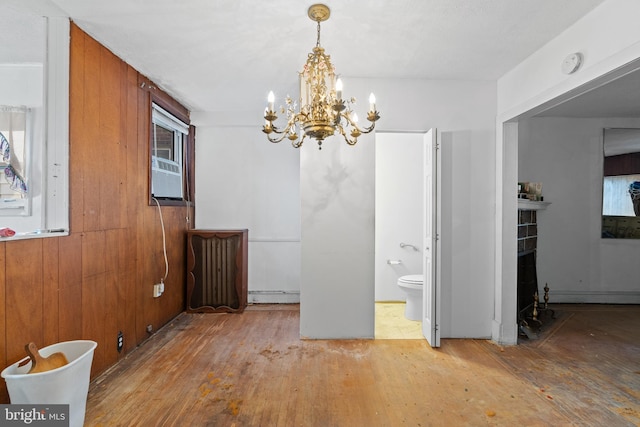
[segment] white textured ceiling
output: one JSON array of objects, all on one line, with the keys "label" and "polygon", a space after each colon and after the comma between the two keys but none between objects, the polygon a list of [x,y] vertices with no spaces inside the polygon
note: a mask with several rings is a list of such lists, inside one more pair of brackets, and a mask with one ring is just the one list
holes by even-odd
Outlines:
[{"label": "white textured ceiling", "polygon": [[[108,0],[0,0],[0,24],[9,19],[15,22],[14,12],[32,11],[38,14],[67,15],[85,31],[171,94],[192,110],[227,114],[248,113],[252,115],[262,113],[267,92],[272,89],[280,97],[296,93],[297,74],[316,41],[316,24],[307,17],[307,9],[315,1],[277,0]],[[383,0],[325,0],[331,11],[331,19],[322,23],[321,44],[331,56],[338,73],[346,77],[345,93],[348,94],[348,77],[496,80],[605,0],[401,0],[392,2]],[[24,33],[4,33],[2,43],[5,50],[17,51],[21,42],[34,39],[32,25],[24,25]],[[578,99],[556,111],[562,115],[586,115],[599,114]],[[604,89],[590,95],[602,105],[608,92]],[[37,60],[24,55],[20,61]],[[625,94],[625,89],[619,89],[614,93]]]},{"label": "white textured ceiling", "polygon": [[[43,64],[46,56],[45,43],[45,20],[40,16],[35,15],[29,11],[12,8],[0,2],[0,28],[2,32],[0,50],[0,64],[35,63]],[[29,30],[23,31],[13,31],[14,28],[23,28]]]},{"label": "white textured ceiling", "polygon": [[[314,1],[279,0],[261,1],[233,0],[52,0],[86,32],[195,111],[262,111],[267,93],[272,89],[279,96],[295,93],[297,74],[316,41],[316,24],[307,17],[307,9]],[[382,0],[326,0],[331,12],[331,18],[322,24],[321,44],[331,56],[338,73],[344,76],[362,77],[495,80],[575,22],[604,0],[402,0],[393,2]]]},{"label": "white textured ceiling", "polygon": [[640,71],[635,71],[611,81],[604,85],[596,87],[576,97],[537,115],[544,116],[584,118],[595,117],[613,117],[640,118]]}]

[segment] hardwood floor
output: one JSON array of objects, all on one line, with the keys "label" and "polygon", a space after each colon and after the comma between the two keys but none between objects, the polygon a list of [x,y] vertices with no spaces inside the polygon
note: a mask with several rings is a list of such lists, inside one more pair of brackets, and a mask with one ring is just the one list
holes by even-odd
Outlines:
[{"label": "hardwood floor", "polygon": [[131,354],[91,383],[87,406],[86,425],[95,426],[479,426],[640,426],[640,306],[578,305],[554,305],[557,317],[538,339],[504,348],[485,340],[442,339],[442,348],[432,349],[422,340],[299,340],[299,310],[297,305],[251,306],[242,314],[181,314]]}]

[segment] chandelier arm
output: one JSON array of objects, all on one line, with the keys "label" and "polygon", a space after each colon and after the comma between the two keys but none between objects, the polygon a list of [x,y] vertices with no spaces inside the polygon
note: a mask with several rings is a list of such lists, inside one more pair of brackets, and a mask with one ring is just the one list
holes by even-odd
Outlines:
[{"label": "chandelier arm", "polygon": [[269,129],[269,131],[267,131],[267,125],[263,126],[263,132],[267,133],[268,134],[274,133],[279,135],[284,134],[288,131],[288,127],[281,131],[272,123],[271,122]]},{"label": "chandelier arm", "polygon": [[[269,120],[269,117],[265,116],[269,123],[264,125],[262,130],[266,134],[269,141],[273,143],[278,143],[282,141],[287,136],[290,140],[292,134],[291,130],[295,125],[295,118],[290,118],[287,123],[287,126],[283,130],[279,130],[277,126],[274,125],[273,121]],[[278,137],[272,137],[271,135],[272,133],[280,136]],[[293,139],[294,141],[297,137]]]},{"label": "chandelier arm", "polygon": [[375,127],[375,122],[372,122],[371,125],[365,128],[363,128],[357,127],[358,131],[364,134],[367,134],[373,131]]},{"label": "chandelier arm", "polygon": [[270,137],[272,136],[268,134],[267,137],[270,142],[274,143],[278,143],[282,141],[285,137],[287,135],[283,132],[284,133],[280,133],[281,136],[274,138]]},{"label": "chandelier arm", "polygon": [[338,124],[336,128],[343,137],[345,141],[348,145],[353,146],[358,142],[357,140],[357,136],[353,137],[353,139],[349,139],[349,137],[345,131],[344,127],[340,124]]},{"label": "chandelier arm", "polygon": [[345,141],[348,145],[353,146],[358,142],[357,137],[352,140],[349,139],[346,134],[343,134]]},{"label": "chandelier arm", "polygon": [[[375,126],[375,120],[373,121],[369,120],[371,123],[371,125],[367,127],[362,128],[352,119],[348,113],[340,113],[340,116],[344,118],[348,123],[351,126],[360,133],[366,134],[369,133],[374,130]],[[344,136],[345,133],[342,130],[341,132]],[[342,128],[342,126],[339,127]]]},{"label": "chandelier arm", "polygon": [[[271,124],[269,129],[267,132],[267,125],[263,126],[263,132],[267,134],[267,137],[270,142],[274,143],[278,143],[282,141],[287,136],[290,126],[288,126],[284,130],[280,131],[275,125]],[[278,135],[277,137],[272,137],[271,135],[272,133]]]},{"label": "chandelier arm", "polygon": [[292,140],[292,146],[295,148],[300,148],[302,145],[307,135],[305,134],[304,133],[302,137],[299,141],[297,140]]},{"label": "chandelier arm", "polygon": [[354,146],[358,142],[357,138],[351,139],[345,134],[343,134],[343,137],[346,143],[350,146]]}]

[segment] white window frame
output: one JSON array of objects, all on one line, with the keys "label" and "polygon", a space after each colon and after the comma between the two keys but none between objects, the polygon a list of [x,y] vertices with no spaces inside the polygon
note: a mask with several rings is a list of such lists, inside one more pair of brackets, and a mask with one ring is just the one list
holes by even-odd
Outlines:
[{"label": "white window frame", "polygon": [[[69,235],[69,74],[70,22],[66,16],[44,17],[46,25],[46,54],[43,73],[43,103],[42,126],[34,126],[34,133],[31,137],[31,159],[27,159],[29,172],[28,182],[33,186],[37,180],[41,182],[40,196],[38,203],[32,194],[31,199],[32,204],[30,215],[0,216],[0,228],[10,228],[17,233],[11,237],[0,237],[0,241]],[[42,153],[38,160],[33,154],[39,148]],[[34,170],[41,170],[41,177],[34,177]]]},{"label": "white window frame", "polygon": [[[153,129],[151,153],[151,193],[153,198],[160,199],[185,200],[185,181],[184,158],[184,147],[188,140],[189,130],[189,126],[161,107],[154,102],[152,105],[152,129]],[[173,161],[167,161],[156,156],[157,150],[155,131],[155,125],[158,125],[173,132],[174,137],[173,146],[174,153],[173,157]],[[167,177],[180,180],[179,194],[173,190],[156,189],[162,181],[166,182]],[[174,166],[177,171],[172,172],[159,167],[159,162],[164,162],[164,165],[170,168]]]}]

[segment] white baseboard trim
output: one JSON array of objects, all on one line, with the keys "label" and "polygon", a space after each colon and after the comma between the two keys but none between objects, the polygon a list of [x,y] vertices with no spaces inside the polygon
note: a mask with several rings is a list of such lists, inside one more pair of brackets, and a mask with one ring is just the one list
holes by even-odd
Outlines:
[{"label": "white baseboard trim", "polygon": [[491,340],[500,345],[517,345],[518,332],[517,325],[512,328],[504,328],[504,324],[501,322],[499,322],[494,319],[492,322],[492,333]]},{"label": "white baseboard trim", "polygon": [[300,303],[300,291],[282,291],[260,290],[250,290],[248,293],[248,303],[255,303],[274,304],[283,303],[281,304],[290,303]]},{"label": "white baseboard trim", "polygon": [[551,289],[549,293],[549,303],[588,303],[611,304],[640,304],[640,291],[583,291],[561,290],[555,290]]}]

